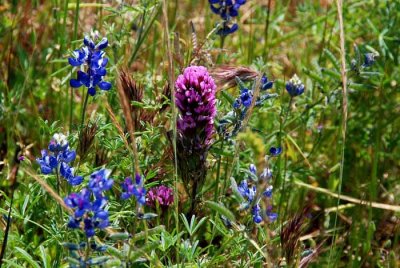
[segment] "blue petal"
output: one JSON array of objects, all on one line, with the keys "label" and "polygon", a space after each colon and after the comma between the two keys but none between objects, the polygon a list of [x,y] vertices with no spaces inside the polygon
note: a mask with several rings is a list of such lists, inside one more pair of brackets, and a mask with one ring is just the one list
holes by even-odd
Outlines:
[{"label": "blue petal", "polygon": [[108,212],[106,211],[100,211],[98,212],[97,212],[95,216],[100,219],[105,220],[109,219],[108,218]]},{"label": "blue petal", "polygon": [[96,89],[93,87],[89,88],[88,89],[88,94],[92,96],[94,96],[96,93]]},{"label": "blue petal", "polygon": [[109,227],[109,221],[107,220],[103,220],[100,224],[99,222],[98,228],[103,229],[107,227],[108,225]]},{"label": "blue petal", "polygon": [[74,160],[75,160],[76,156],[76,152],[74,151],[67,151],[63,153],[63,160],[68,163]]},{"label": "blue petal", "polygon": [[238,11],[236,7],[234,7],[230,9],[229,13],[231,17],[235,17],[238,16]]},{"label": "blue petal", "polygon": [[95,231],[94,228],[87,228],[86,230],[85,228],[85,232],[87,236],[87,237],[91,237],[95,235]]},{"label": "blue petal", "polygon": [[79,80],[75,79],[71,79],[70,82],[70,86],[74,88],[78,88],[82,86],[82,84]]},{"label": "blue petal", "polygon": [[111,83],[105,81],[101,81],[98,85],[101,90],[107,90],[111,89],[111,85],[112,87]]},{"label": "blue petal", "polygon": [[260,215],[256,215],[253,217],[253,221],[257,224],[262,222],[262,217]]},{"label": "blue petal", "polygon": [[53,156],[50,156],[49,159],[49,166],[52,168],[56,168],[58,164],[58,163],[57,159]]},{"label": "blue petal", "polygon": [[98,49],[103,50],[101,49],[105,49],[108,45],[108,41],[107,38],[104,37],[96,46],[95,48]]},{"label": "blue petal", "polygon": [[71,176],[70,168],[69,167],[66,163],[62,163],[60,168],[60,172],[61,176],[62,176],[67,179]]},{"label": "blue petal", "polygon": [[95,45],[91,38],[89,36],[85,36],[84,39],[84,44],[92,49],[96,48],[95,47]]},{"label": "blue petal", "polygon": [[105,76],[106,74],[107,73],[105,68],[100,68],[96,70],[96,74],[101,76]]},{"label": "blue petal", "polygon": [[212,5],[210,5],[211,11],[216,14],[219,14],[220,12],[221,7],[220,9],[220,7],[218,8]]},{"label": "blue petal", "polygon": [[121,196],[121,199],[125,200],[129,198],[130,198],[131,194],[124,192],[123,192]]},{"label": "blue petal", "polygon": [[82,84],[87,84],[89,81],[89,76],[88,74],[84,72],[79,70],[77,73],[77,81],[78,79],[81,83]]},{"label": "blue petal", "polygon": [[71,66],[76,66],[74,67],[82,65],[82,62],[74,58],[68,58],[68,61]]},{"label": "blue petal", "polygon": [[46,165],[42,165],[41,168],[41,170],[42,174],[46,174],[44,175],[51,174],[52,172],[52,168],[50,168],[50,167]]},{"label": "blue petal", "polygon": [[102,62],[101,67],[105,67],[106,66],[108,62],[108,58],[104,57]]},{"label": "blue petal", "polygon": [[73,177],[68,180],[69,184],[73,185],[71,186],[76,186],[81,184],[83,181],[83,177],[81,176],[76,176],[74,177]]}]

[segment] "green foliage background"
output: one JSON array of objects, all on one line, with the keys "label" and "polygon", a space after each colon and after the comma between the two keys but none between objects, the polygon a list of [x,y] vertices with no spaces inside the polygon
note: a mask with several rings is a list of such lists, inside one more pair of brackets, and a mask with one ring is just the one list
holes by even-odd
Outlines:
[{"label": "green foliage background", "polygon": [[[399,171],[400,152],[399,55],[400,2],[387,0],[346,0],[343,9],[347,66],[357,56],[356,45],[361,53],[376,52],[380,55],[372,67],[357,76],[349,71],[348,98],[349,102],[343,178],[340,186],[342,98],[340,72],[339,27],[335,2],[321,1],[249,1],[240,11],[238,32],[226,38],[223,51],[219,50],[220,40],[213,35],[203,48],[216,65],[249,66],[265,73],[276,82],[273,91],[280,95],[253,113],[248,129],[237,137],[240,148],[237,163],[231,160],[236,156],[232,145],[221,151],[214,148],[210,155],[211,169],[204,192],[204,199],[212,199],[218,155],[223,155],[221,175],[228,185],[227,170],[232,168],[237,182],[243,179],[243,171],[253,162],[261,169],[264,155],[282,139],[284,154],[273,163],[276,208],[282,206],[279,220],[254,238],[262,249],[267,248],[272,260],[279,260],[279,224],[289,219],[307,205],[311,206],[313,215],[304,234],[319,231],[316,236],[302,243],[303,250],[330,239],[332,234],[338,235],[335,245],[325,244],[313,265],[319,267],[396,267],[399,263],[399,212],[371,208],[367,205],[351,205],[339,211],[337,226],[334,222],[337,199],[299,186],[296,181],[363,200],[396,205],[400,204]],[[26,159],[22,165],[37,168],[35,160],[55,132],[69,132],[75,149],[79,141],[77,132],[83,100],[82,90],[71,90],[67,83],[72,74],[67,58],[72,50],[80,47],[83,35],[93,29],[108,37],[110,45],[106,52],[110,59],[107,80],[113,82],[113,91],[98,94],[90,100],[87,117],[99,124],[94,147],[80,169],[83,174],[89,174],[93,168],[102,166],[101,154],[106,156],[107,168],[112,168],[114,181],[121,182],[133,168],[133,163],[119,133],[103,103],[108,103],[122,123],[122,113],[115,88],[118,66],[128,66],[136,81],[145,86],[145,109],[157,108],[156,99],[168,79],[167,49],[160,1],[126,1],[124,7],[117,1],[74,2],[66,0],[46,1],[5,1],[0,4],[0,214],[7,215],[10,203],[11,184],[10,179],[16,153],[21,147]],[[79,241],[79,233],[69,231],[65,225],[67,217],[58,218],[57,203],[20,167],[12,210],[12,224],[5,258],[9,267],[58,267],[66,262],[60,244],[67,241]],[[170,33],[179,33],[181,56],[187,66],[192,48],[189,20],[193,22],[200,44],[204,41],[219,18],[209,10],[208,1],[167,1]],[[264,261],[260,252],[253,247],[247,238],[220,227],[218,232],[223,238],[224,246],[197,247],[193,254],[180,259],[189,266],[201,263],[206,254],[209,262],[201,265],[213,267],[229,264],[236,267],[261,266]],[[151,187],[158,180],[173,186],[173,165],[168,163],[162,173],[157,166],[169,144],[165,134],[171,128],[170,124],[144,125],[138,146],[140,165]],[[167,266],[175,263],[173,249],[181,250],[180,238],[193,242],[207,240],[198,233],[192,236],[189,225],[182,218],[178,230],[170,226],[164,235],[170,246],[160,245],[151,265],[161,262]],[[289,117],[279,137],[279,131],[290,99],[283,85],[296,72],[306,86],[305,93],[293,101]],[[116,189],[110,199],[110,209],[115,226],[130,229],[130,204],[120,205]],[[230,110],[230,105],[219,94],[219,117]],[[228,194],[223,193],[217,199],[234,207],[235,202]],[[220,219],[215,225],[208,223],[200,227],[205,230],[223,225]],[[0,241],[4,239],[5,217],[0,223]],[[171,115],[167,113],[162,117],[168,121]],[[239,91],[226,91],[235,96]],[[47,178],[51,186],[55,178]],[[178,63],[174,73],[180,73]],[[168,223],[173,221],[172,210]],[[268,2],[272,7],[268,15]],[[244,223],[249,228],[251,220]],[[179,231],[184,233],[178,240]]]}]

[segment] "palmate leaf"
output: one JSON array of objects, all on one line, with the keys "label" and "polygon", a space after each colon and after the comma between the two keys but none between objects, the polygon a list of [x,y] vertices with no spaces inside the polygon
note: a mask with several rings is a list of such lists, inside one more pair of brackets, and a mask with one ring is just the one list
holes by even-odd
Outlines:
[{"label": "palmate leaf", "polygon": [[193,236],[203,223],[206,221],[207,217],[202,218],[199,222],[200,223],[196,223],[196,218],[193,214],[191,218],[190,225],[189,222],[187,220],[185,215],[183,214],[181,214],[181,217],[184,224],[190,236]]}]

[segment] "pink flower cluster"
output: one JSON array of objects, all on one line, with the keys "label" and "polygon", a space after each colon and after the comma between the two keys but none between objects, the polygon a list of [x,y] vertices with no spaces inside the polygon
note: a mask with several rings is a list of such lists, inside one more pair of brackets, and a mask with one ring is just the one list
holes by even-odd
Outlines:
[{"label": "pink flower cluster", "polygon": [[175,85],[176,87],[176,104],[180,112],[180,116],[177,123],[178,134],[182,140],[185,147],[190,150],[203,150],[208,148],[211,142],[214,131],[214,118],[216,114],[216,100],[215,96],[216,90],[216,86],[214,80],[209,74],[206,68],[202,66],[190,66],[185,69],[183,73],[178,77]]},{"label": "pink flower cluster", "polygon": [[152,207],[155,207],[157,202],[162,207],[167,207],[171,205],[174,201],[174,199],[173,190],[166,186],[162,185],[160,186],[154,187],[149,190],[147,194],[146,203],[148,205]]}]

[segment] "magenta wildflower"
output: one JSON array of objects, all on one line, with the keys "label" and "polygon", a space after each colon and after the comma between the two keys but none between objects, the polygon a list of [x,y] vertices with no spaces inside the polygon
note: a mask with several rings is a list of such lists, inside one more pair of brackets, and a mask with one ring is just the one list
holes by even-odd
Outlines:
[{"label": "magenta wildflower", "polygon": [[192,66],[186,68],[183,73],[177,79],[175,84],[176,90],[176,104],[180,113],[177,123],[177,129],[178,169],[183,181],[187,192],[191,198],[192,202],[191,209],[193,211],[196,201],[196,196],[198,191],[202,186],[205,180],[207,169],[206,161],[208,152],[212,142],[212,137],[214,133],[214,118],[216,114],[216,100],[215,96],[216,90],[216,85],[213,79],[209,74],[206,68],[202,66]]},{"label": "magenta wildflower", "polygon": [[160,206],[165,208],[169,206],[174,202],[174,198],[173,191],[172,189],[166,186],[162,185],[159,186],[151,188],[147,194],[146,202],[148,206],[155,207],[157,202]]},{"label": "magenta wildflower", "polygon": [[179,135],[184,139],[184,144],[192,148],[187,149],[203,149],[209,147],[214,131],[214,118],[216,114],[216,97],[215,99],[216,87],[215,82],[209,74],[206,68],[202,66],[192,66],[186,68],[183,74],[179,75],[175,85],[176,85],[176,104],[180,112],[180,116],[177,123]]}]

